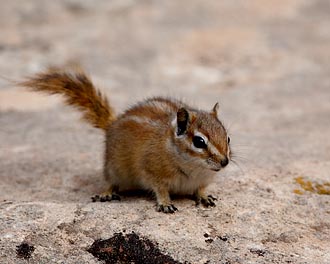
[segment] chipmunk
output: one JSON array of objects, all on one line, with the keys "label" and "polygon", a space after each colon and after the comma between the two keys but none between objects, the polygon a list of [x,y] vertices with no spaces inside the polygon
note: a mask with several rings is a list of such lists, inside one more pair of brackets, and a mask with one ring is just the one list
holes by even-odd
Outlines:
[{"label": "chipmunk", "polygon": [[181,101],[172,98],[156,97],[144,100],[117,116],[107,100],[100,91],[95,88],[91,80],[80,68],[70,69],[51,68],[46,71],[38,74],[20,83],[20,85],[39,92],[45,92],[51,94],[63,94],[66,104],[76,107],[81,111],[85,120],[95,127],[101,129],[105,132],[106,142],[103,173],[109,187],[105,193],[92,197],[92,201],[103,201],[120,200],[119,191],[129,189],[140,189],[151,190],[155,194],[157,202],[156,208],[158,212],[171,213],[177,211],[170,198],[170,194],[193,194],[197,204],[202,203],[205,207],[215,206],[215,197],[206,194],[205,188],[212,182],[217,172],[227,166],[231,157],[230,139],[226,130],[218,117],[218,103],[209,111],[198,110],[187,105]]}]

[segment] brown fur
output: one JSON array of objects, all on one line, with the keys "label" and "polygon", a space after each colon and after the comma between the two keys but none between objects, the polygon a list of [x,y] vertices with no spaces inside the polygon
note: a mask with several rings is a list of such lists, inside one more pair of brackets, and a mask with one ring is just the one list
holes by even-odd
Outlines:
[{"label": "brown fur", "polygon": [[24,81],[19,84],[32,90],[52,94],[60,94],[64,95],[66,104],[74,106],[83,112],[83,119],[92,124],[94,127],[106,130],[108,126],[114,119],[114,110],[109,106],[108,101],[101,93],[100,91],[96,89],[89,78],[82,70],[78,68],[67,71],[57,68],[51,68],[47,71],[39,74]]},{"label": "brown fur", "polygon": [[[216,171],[223,167],[220,163],[230,155],[227,133],[217,116],[217,105],[209,112],[193,109],[180,101],[169,98],[158,97],[149,99],[137,104],[122,114],[115,118],[113,109],[109,106],[108,102],[94,86],[88,77],[81,70],[69,71],[54,68],[46,72],[41,73],[20,84],[36,91],[46,92],[52,94],[63,94],[66,99],[66,103],[82,110],[85,119],[93,125],[106,131],[106,145],[104,169],[104,175],[109,184],[108,191],[101,196],[101,201],[118,198],[116,192],[120,190],[140,188],[153,191],[157,199],[157,210],[167,213],[172,213],[177,209],[171,204],[170,193],[195,194],[197,202],[201,202],[207,206],[214,206],[214,198],[205,194],[205,187],[213,180]],[[194,145],[193,138],[200,135],[208,142],[206,148],[199,148]]]}]

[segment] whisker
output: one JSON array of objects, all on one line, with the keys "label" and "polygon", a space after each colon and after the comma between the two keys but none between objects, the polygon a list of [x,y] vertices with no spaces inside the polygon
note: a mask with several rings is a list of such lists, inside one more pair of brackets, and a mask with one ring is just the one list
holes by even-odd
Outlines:
[{"label": "whisker", "polygon": [[250,154],[252,151],[237,150],[231,150],[231,154],[234,155],[242,155],[242,156]]},{"label": "whisker", "polygon": [[247,154],[249,153],[240,152],[238,151],[234,151],[230,153],[230,157],[233,158],[237,158],[245,161],[249,161],[250,160],[246,157],[250,157],[251,156]]},{"label": "whisker", "polygon": [[237,167],[242,175],[246,174],[245,173],[245,172],[242,168],[238,163],[237,161],[231,159],[230,161]]},{"label": "whisker", "polygon": [[250,153],[238,152],[231,152],[230,155],[232,157],[246,158],[250,156],[251,155],[247,155]]},{"label": "whisker", "polygon": [[231,136],[231,140],[230,144],[231,148],[237,148],[242,147],[249,148],[254,147],[251,144],[243,142],[237,142],[233,141],[236,139],[234,137],[233,140]]},{"label": "whisker", "polygon": [[250,160],[246,158],[238,157],[231,157],[231,160],[234,159],[234,161],[239,162],[237,161],[244,163],[250,163]]}]

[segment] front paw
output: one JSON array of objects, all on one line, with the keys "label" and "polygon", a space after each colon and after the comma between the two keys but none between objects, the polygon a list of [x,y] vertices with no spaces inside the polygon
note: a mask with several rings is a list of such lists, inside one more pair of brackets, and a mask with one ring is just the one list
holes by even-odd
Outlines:
[{"label": "front paw", "polygon": [[166,205],[158,204],[156,209],[157,209],[158,212],[169,213],[173,214],[174,213],[179,210],[173,205],[174,204]]},{"label": "front paw", "polygon": [[199,205],[201,203],[203,206],[208,207],[214,207],[216,206],[215,201],[217,201],[217,198],[213,197],[212,195],[208,195],[208,196],[199,197],[196,201],[196,205]]}]

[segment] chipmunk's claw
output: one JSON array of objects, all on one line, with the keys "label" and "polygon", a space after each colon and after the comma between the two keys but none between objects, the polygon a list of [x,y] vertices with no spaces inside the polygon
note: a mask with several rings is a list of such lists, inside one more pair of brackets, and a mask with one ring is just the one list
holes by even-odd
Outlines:
[{"label": "chipmunk's claw", "polygon": [[92,202],[96,202],[99,201],[100,198],[99,195],[96,195],[91,197]]},{"label": "chipmunk's claw", "polygon": [[114,194],[110,195],[96,195],[92,197],[91,196],[92,202],[104,202],[116,200],[120,201],[121,199],[119,195],[117,194]]},{"label": "chipmunk's claw", "polygon": [[201,197],[200,199],[200,203],[201,203],[206,207],[214,207],[216,206],[215,201],[217,201],[217,198],[216,198],[211,195],[206,196],[208,197]]},{"label": "chipmunk's claw", "polygon": [[112,194],[111,200],[115,200],[120,201],[121,199],[121,197],[117,194]]},{"label": "chipmunk's claw", "polygon": [[179,210],[172,204],[168,205],[166,205],[158,204],[157,206],[157,210],[158,212],[169,213],[173,214],[174,213]]}]

